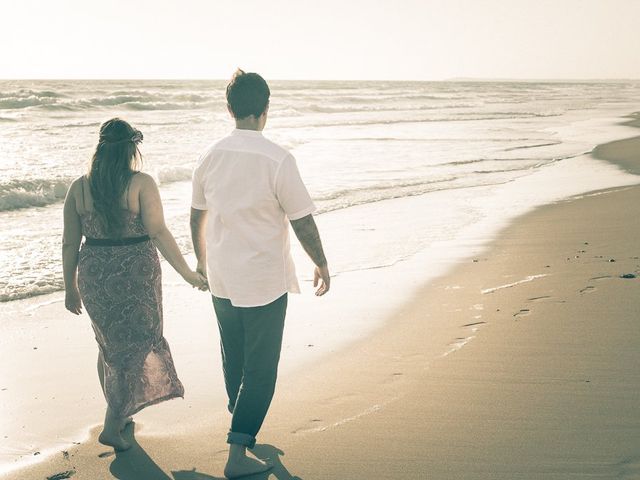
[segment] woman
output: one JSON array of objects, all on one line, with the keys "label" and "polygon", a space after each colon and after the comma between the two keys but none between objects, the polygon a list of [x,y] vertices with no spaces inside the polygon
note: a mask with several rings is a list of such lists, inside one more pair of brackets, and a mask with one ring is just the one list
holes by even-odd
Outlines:
[{"label": "woman", "polygon": [[[179,274],[192,285],[202,290],[207,289],[206,280],[187,265],[172,235],[165,225],[161,201],[157,187],[152,177],[138,171],[141,156],[137,146],[142,140],[143,134],[121,119],[114,118],[101,125],[99,141],[92,159],[90,172],[74,181],[70,187],[64,205],[63,262],[66,309],[80,315],[83,303],[91,319],[99,348],[98,373],[107,404],[104,427],[98,441],[119,450],[125,450],[131,446],[121,435],[121,431],[134,414],[146,406],[183,395],[183,387],[176,373],[168,344],[163,336],[161,273],[156,247]],[[82,235],[85,241],[80,249]]]}]

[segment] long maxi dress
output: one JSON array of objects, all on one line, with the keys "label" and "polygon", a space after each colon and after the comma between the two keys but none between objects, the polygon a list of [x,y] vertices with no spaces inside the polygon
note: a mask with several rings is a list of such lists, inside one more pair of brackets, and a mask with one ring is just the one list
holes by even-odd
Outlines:
[{"label": "long maxi dress", "polygon": [[[156,248],[150,240],[118,246],[89,245],[83,244],[79,253],[78,270],[78,282],[82,301],[89,315],[102,358],[104,373],[104,394],[109,406],[115,414],[124,417],[134,414],[147,406],[184,395],[184,388],[177,375],[168,343],[163,335],[163,325],[161,269]],[[107,238],[96,215],[91,212],[80,215],[83,236],[102,240]],[[124,210],[127,219],[124,237],[140,237],[147,234],[140,217]]]}]

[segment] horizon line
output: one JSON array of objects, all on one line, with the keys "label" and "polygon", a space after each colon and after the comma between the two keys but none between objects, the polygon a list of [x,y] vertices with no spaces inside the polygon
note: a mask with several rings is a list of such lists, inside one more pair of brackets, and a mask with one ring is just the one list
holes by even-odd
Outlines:
[{"label": "horizon line", "polygon": [[[336,78],[270,78],[269,81],[314,82],[437,82],[559,82],[639,82],[640,78],[628,77],[592,77],[588,78],[572,77],[561,78],[547,77],[450,77],[438,79],[405,79],[371,78],[352,79]],[[123,77],[119,78],[99,77],[22,77],[0,77],[0,81],[137,81],[229,81],[229,78],[198,77]]]}]

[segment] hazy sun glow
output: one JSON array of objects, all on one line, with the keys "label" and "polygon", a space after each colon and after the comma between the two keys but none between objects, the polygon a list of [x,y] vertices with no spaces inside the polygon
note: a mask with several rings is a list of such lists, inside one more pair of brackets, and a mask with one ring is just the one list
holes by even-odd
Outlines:
[{"label": "hazy sun glow", "polygon": [[117,0],[103,1],[71,0],[24,0],[2,3],[0,78],[227,78],[237,66],[260,72],[270,79],[440,79],[456,77],[545,78],[640,78],[640,64],[636,57],[640,44],[640,31],[636,24],[640,14],[640,1],[632,0],[348,0],[165,0]]}]

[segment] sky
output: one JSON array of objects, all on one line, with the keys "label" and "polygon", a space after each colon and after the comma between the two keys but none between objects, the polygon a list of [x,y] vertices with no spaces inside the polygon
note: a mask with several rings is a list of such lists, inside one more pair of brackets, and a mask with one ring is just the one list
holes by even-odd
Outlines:
[{"label": "sky", "polygon": [[1,23],[0,32],[0,78],[201,78],[228,79],[236,67],[259,72],[268,79],[339,79],[436,80],[459,78],[567,79],[640,78],[640,27],[640,0],[218,0],[0,0]]}]

